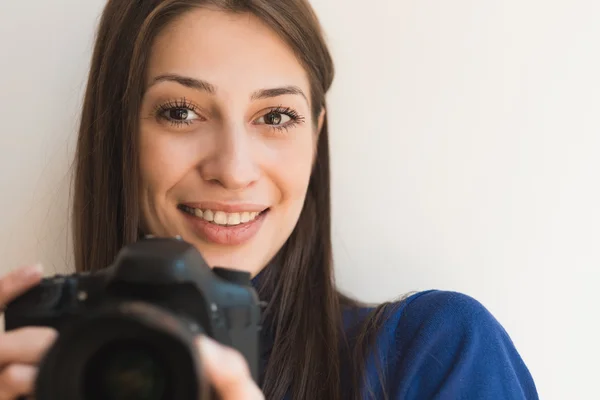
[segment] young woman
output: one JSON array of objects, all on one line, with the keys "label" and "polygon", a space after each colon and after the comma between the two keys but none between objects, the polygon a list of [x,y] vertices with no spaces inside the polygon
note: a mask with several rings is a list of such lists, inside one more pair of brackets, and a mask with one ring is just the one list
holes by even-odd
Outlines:
[{"label": "young woman", "polygon": [[[80,127],[76,163],[73,236],[77,271],[97,270],[109,265],[121,247],[147,234],[181,237],[196,246],[211,266],[229,266],[249,271],[261,298],[268,303],[264,316],[260,389],[268,399],[537,399],[533,380],[506,332],[482,305],[464,294],[436,291],[421,292],[401,301],[369,308],[341,294],[334,285],[332,260],[328,131],[325,97],[335,73],[318,21],[306,0],[110,0],[105,9],[96,41]],[[30,394],[38,360],[57,334],[47,329],[29,328],[0,336],[0,400]],[[223,399],[262,398],[237,354],[205,339],[198,342],[209,378]],[[1,279],[0,298],[3,303],[37,282],[42,274],[34,268],[24,268]]]}]

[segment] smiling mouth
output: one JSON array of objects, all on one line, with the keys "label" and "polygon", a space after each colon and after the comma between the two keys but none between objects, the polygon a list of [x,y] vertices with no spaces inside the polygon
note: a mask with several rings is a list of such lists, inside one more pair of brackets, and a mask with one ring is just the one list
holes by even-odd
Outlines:
[{"label": "smiling mouth", "polygon": [[261,215],[269,211],[269,208],[259,212],[255,211],[251,212],[236,212],[232,213],[207,209],[203,209],[195,208],[180,204],[178,207],[181,211],[218,226],[236,226],[245,224],[254,221]]}]

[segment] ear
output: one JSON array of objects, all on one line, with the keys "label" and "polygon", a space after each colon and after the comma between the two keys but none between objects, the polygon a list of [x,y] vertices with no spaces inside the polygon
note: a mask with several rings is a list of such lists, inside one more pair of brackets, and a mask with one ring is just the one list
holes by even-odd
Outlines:
[{"label": "ear", "polygon": [[317,131],[317,136],[319,136],[322,130],[325,118],[326,112],[326,111],[325,107],[323,107],[318,118]]}]

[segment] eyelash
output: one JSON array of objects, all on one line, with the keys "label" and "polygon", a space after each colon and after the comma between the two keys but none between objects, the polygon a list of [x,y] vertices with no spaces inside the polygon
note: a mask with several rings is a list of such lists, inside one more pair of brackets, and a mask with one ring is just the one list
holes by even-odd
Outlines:
[{"label": "eyelash", "polygon": [[278,107],[270,108],[268,112],[262,115],[263,119],[266,115],[273,114],[280,114],[287,115],[290,119],[290,121],[283,125],[276,125],[278,126],[271,125],[267,125],[272,129],[280,131],[287,131],[291,128],[295,126],[304,122],[304,117],[300,115],[297,111],[289,107],[277,106]]},{"label": "eyelash", "polygon": [[195,105],[189,102],[186,98],[181,98],[183,99],[173,101],[169,101],[158,106],[155,110],[155,114],[158,119],[164,120],[168,122],[174,126],[190,125],[195,121],[179,120],[174,120],[169,118],[165,114],[175,109],[179,109],[188,110],[193,112],[199,115],[198,109]]},{"label": "eyelash", "polygon": [[[174,126],[179,127],[183,125],[190,126],[195,120],[174,120],[165,115],[169,112],[175,109],[189,110],[197,114],[199,114],[198,108],[186,99],[182,98],[181,100],[169,101],[158,106],[155,110],[155,114],[158,119],[164,120]],[[290,119],[290,121],[282,125],[272,125],[264,124],[271,128],[280,131],[287,131],[291,128],[299,124],[304,122],[304,117],[295,110],[289,107],[285,107],[280,105],[280,106],[270,108],[269,110],[260,117],[263,118],[267,115],[272,114],[278,114],[287,115]]]}]

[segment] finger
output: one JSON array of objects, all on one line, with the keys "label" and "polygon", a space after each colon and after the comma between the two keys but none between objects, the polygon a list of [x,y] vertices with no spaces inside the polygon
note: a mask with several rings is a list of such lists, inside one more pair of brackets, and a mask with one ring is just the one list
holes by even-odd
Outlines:
[{"label": "finger", "polygon": [[43,275],[43,270],[41,265],[37,264],[32,266],[23,267],[10,272],[1,278],[0,279],[0,305],[5,305],[19,295],[39,283]]},{"label": "finger", "polygon": [[37,373],[37,368],[29,365],[19,364],[12,364],[4,368],[0,373],[0,400],[13,400],[20,396],[24,396],[32,394],[34,389],[34,384]]},{"label": "finger", "polygon": [[25,364],[37,364],[48,349],[57,337],[57,333],[53,328],[39,327],[23,327],[0,335],[0,366],[14,363]]},{"label": "finger", "polygon": [[263,395],[252,379],[246,361],[238,351],[221,345],[209,338],[203,336],[197,339],[204,372],[208,380],[222,400],[235,400],[239,399],[258,400],[264,399]]}]

